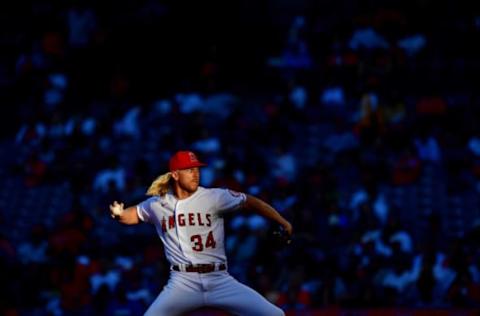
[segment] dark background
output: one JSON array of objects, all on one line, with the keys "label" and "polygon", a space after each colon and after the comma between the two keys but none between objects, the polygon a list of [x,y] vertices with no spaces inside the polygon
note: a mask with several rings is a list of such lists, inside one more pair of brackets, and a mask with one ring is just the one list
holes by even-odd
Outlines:
[{"label": "dark background", "polygon": [[290,313],[342,308],[408,308],[425,311],[479,308],[480,296],[479,237],[480,141],[478,92],[480,15],[477,4],[458,1],[119,1],[19,1],[0,4],[0,142],[0,270],[0,315],[140,315],[166,284],[168,269],[160,242],[151,226],[124,227],[109,220],[108,205],[115,199],[130,205],[142,201],[152,180],[167,169],[168,157],[178,149],[192,149],[210,166],[202,170],[203,185],[225,187],[253,194],[270,203],[294,224],[295,236],[292,246],[282,250],[272,249],[267,235],[272,224],[244,212],[229,215],[226,222],[230,273]]}]

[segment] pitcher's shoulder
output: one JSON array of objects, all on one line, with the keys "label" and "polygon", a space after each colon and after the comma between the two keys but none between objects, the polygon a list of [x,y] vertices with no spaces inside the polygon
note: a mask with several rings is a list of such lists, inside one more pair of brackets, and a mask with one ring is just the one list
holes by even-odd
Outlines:
[{"label": "pitcher's shoulder", "polygon": [[222,190],[223,189],[217,188],[212,188],[198,187],[197,192],[197,196],[214,196],[219,194]]},{"label": "pitcher's shoulder", "polygon": [[213,188],[202,188],[202,192],[205,194],[206,194],[214,196],[218,196],[229,195],[235,197],[239,197],[243,195],[245,193],[240,192],[227,188],[221,188],[215,187]]}]

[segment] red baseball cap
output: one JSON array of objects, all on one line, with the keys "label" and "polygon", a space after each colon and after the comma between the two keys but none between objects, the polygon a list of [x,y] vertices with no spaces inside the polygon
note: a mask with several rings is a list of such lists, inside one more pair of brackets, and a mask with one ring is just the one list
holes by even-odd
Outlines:
[{"label": "red baseball cap", "polygon": [[193,152],[189,151],[178,151],[171,157],[169,163],[169,167],[170,171],[186,169],[205,166],[207,165],[199,161],[197,157]]}]

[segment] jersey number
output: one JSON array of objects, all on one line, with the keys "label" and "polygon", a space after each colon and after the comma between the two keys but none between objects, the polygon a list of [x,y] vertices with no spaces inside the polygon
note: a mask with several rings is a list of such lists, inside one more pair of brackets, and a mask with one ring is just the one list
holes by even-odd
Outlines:
[{"label": "jersey number", "polygon": [[[203,251],[204,248],[201,235],[192,235],[191,237],[191,241],[194,245],[192,248],[193,250],[198,252]],[[213,235],[212,231],[210,231],[207,237],[207,239],[205,243],[205,248],[215,248],[216,246],[216,242],[213,236]]]}]

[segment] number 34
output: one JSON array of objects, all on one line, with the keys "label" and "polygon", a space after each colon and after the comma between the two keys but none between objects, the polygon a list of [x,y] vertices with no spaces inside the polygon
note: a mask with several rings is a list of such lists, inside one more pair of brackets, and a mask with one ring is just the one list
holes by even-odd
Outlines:
[{"label": "number 34", "polygon": [[204,248],[215,248],[216,246],[216,242],[213,236],[212,232],[211,230],[208,234],[204,247],[201,235],[192,235],[190,239],[191,239],[191,241],[194,245],[192,248],[193,250],[198,252],[203,251]]}]

